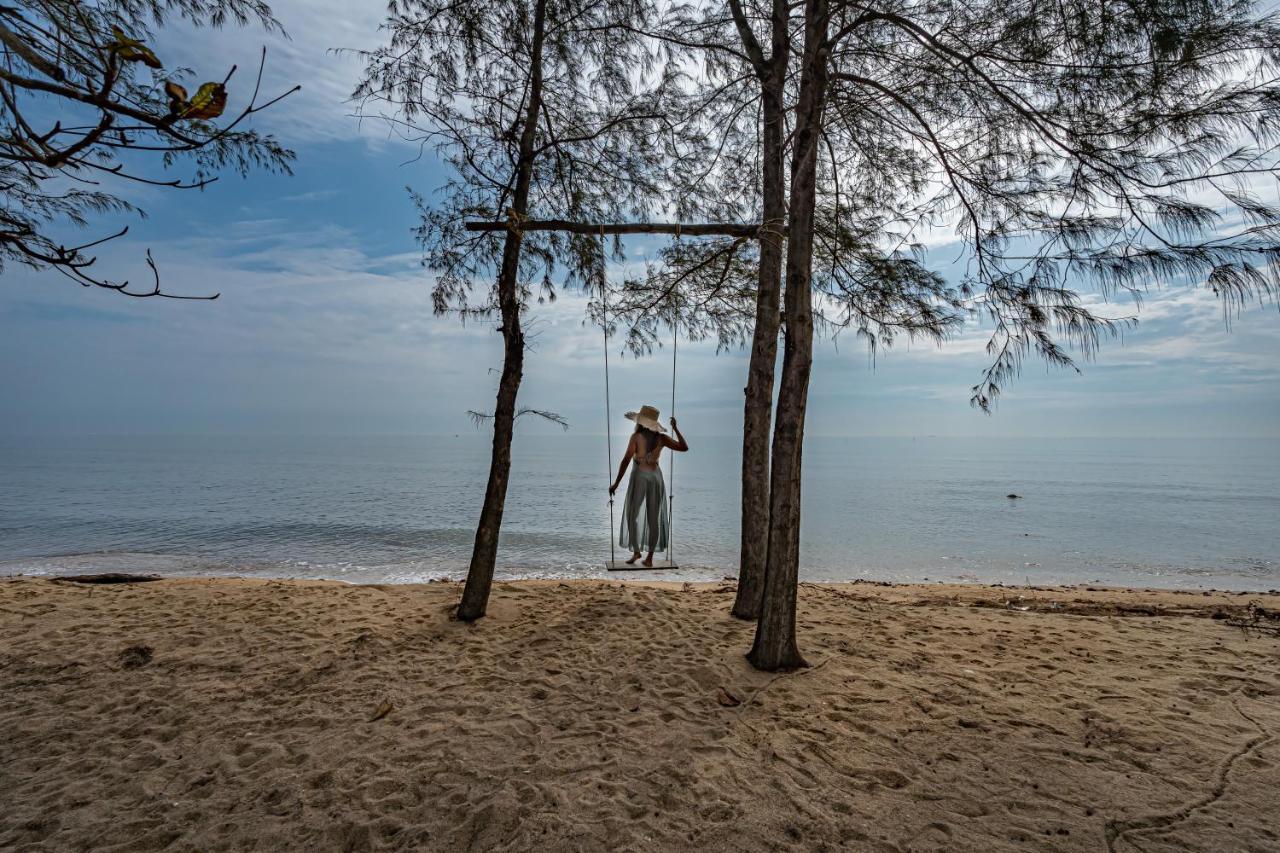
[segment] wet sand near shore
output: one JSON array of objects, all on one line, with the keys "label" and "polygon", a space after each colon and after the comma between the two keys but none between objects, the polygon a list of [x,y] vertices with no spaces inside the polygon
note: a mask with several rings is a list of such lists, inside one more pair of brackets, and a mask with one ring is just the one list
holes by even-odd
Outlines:
[{"label": "wet sand near shore", "polygon": [[799,638],[811,667],[784,676],[755,672],[744,660],[754,627],[728,616],[734,586],[582,581],[497,583],[488,617],[473,625],[450,619],[461,585],[352,586],[330,582],[194,579],[96,586],[20,576],[0,583],[0,850],[261,851],[465,850],[1276,851],[1280,841],[1280,595],[965,585],[802,584]]}]

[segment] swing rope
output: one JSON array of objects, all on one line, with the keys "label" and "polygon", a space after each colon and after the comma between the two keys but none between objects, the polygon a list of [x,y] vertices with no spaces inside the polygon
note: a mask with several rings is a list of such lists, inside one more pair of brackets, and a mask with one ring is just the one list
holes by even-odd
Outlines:
[{"label": "swing rope", "polygon": [[[611,419],[612,415],[610,396],[608,351],[607,294],[608,289],[604,230],[603,225],[600,230],[602,308],[602,327],[604,346],[604,367],[606,402],[607,458],[606,475],[610,488],[612,483]],[[610,558],[611,564],[616,562],[614,527],[614,494],[609,491],[609,506],[610,522],[609,526]]]},{"label": "swing rope", "polygon": [[[668,515],[668,529],[667,562],[674,565],[673,549],[674,529],[674,473],[675,451],[669,455],[668,468],[668,478],[670,482],[668,493],[669,510]],[[678,316],[673,310],[672,328],[673,342],[671,406],[669,417],[674,420],[676,397],[676,369],[678,349]]]},{"label": "swing rope", "polygon": [[[669,455],[668,468],[668,478],[670,485],[668,492],[668,537],[667,560],[670,565],[674,563],[673,551],[674,529],[674,473],[675,451]],[[670,418],[674,420],[676,400],[676,374],[678,350],[678,307],[674,305],[675,291],[671,295],[673,303],[672,308],[672,378]],[[675,238],[678,244],[681,238],[680,223],[676,224]]]}]

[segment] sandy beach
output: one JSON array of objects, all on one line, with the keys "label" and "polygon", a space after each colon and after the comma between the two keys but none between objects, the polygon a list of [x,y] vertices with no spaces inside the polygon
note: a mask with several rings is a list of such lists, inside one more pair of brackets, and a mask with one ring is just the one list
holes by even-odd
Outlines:
[{"label": "sandy beach", "polygon": [[20,851],[709,850],[1276,851],[1280,844],[1280,637],[1231,623],[1280,610],[1280,595],[962,586],[802,585],[800,639],[811,668],[780,676],[754,672],[743,659],[753,628],[728,616],[733,584],[694,586],[591,582],[499,583],[487,618],[471,626],[450,619],[460,585],[350,586],[327,582],[189,579],[106,586],[17,577],[0,583],[0,849]]}]

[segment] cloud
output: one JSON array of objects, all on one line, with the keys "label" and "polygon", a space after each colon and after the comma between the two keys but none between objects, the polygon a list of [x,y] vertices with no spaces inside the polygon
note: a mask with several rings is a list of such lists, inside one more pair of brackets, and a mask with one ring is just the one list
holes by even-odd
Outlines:
[{"label": "cloud", "polygon": [[[432,315],[431,278],[414,251],[377,251],[361,227],[295,222],[286,217],[262,217],[194,231],[189,238],[150,242],[169,290],[186,293],[222,292],[214,303],[178,303],[128,299],[15,269],[0,279],[0,356],[10,368],[0,380],[0,395],[15,413],[0,429],[81,431],[458,432],[471,429],[464,412],[491,410],[502,353],[494,319],[469,322]],[[1043,370],[1031,360],[993,419],[974,413],[967,405],[969,390],[986,361],[987,330],[975,321],[944,347],[903,342],[871,362],[858,344],[819,341],[811,390],[812,434],[1140,434],[1143,429],[1166,434],[1260,434],[1273,427],[1280,388],[1280,341],[1271,311],[1247,312],[1228,334],[1211,294],[1190,287],[1154,292],[1126,345],[1108,345],[1083,374]],[[555,301],[533,306],[526,320],[531,340],[521,401],[567,415],[577,436],[604,431],[604,341],[599,328],[584,321],[587,298],[564,288]],[[679,343],[677,410],[701,435],[733,435],[739,428],[748,354],[740,350],[717,354],[713,344]],[[624,356],[616,338],[609,346],[614,415],[644,402],[670,409],[672,349],[667,344],[648,359]],[[106,246],[103,268],[141,272],[137,246]],[[520,430],[549,431],[555,428],[528,419]]]},{"label": "cloud", "polygon": [[278,200],[282,202],[297,203],[307,203],[329,199],[341,195],[341,190],[335,189],[326,189],[281,196]]}]

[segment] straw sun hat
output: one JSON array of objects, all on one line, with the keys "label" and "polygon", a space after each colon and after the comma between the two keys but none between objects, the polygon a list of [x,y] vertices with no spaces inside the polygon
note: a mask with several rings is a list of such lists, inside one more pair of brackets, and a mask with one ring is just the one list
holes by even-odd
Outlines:
[{"label": "straw sun hat", "polygon": [[634,411],[626,412],[625,417],[648,429],[665,433],[666,429],[659,423],[658,418],[660,414],[659,410],[651,406],[643,405],[638,412]]}]

